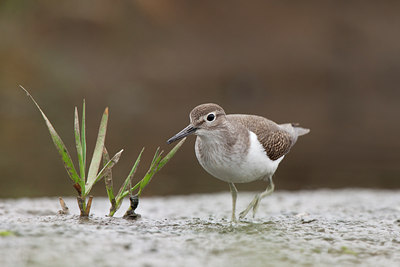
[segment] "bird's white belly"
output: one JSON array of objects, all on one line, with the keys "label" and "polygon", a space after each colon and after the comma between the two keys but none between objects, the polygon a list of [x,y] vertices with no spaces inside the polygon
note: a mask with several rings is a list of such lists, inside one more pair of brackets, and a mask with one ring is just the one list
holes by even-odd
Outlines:
[{"label": "bird's white belly", "polygon": [[201,156],[197,141],[195,146],[196,155],[202,167],[209,173],[215,177],[226,182],[241,183],[251,182],[257,180],[273,175],[284,156],[274,161],[268,158],[263,147],[259,142],[255,133],[249,131],[250,135],[250,146],[247,151],[247,155],[243,155],[239,153],[227,153],[222,149],[218,149],[218,145],[212,148],[208,149],[203,146],[202,153],[207,153],[207,156]]}]

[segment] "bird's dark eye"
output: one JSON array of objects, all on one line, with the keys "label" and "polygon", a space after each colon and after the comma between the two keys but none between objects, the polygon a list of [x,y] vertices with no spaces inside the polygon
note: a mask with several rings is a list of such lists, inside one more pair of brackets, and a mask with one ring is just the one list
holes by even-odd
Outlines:
[{"label": "bird's dark eye", "polygon": [[215,119],[215,115],[211,113],[211,115],[210,113],[207,117],[207,121],[213,121]]}]

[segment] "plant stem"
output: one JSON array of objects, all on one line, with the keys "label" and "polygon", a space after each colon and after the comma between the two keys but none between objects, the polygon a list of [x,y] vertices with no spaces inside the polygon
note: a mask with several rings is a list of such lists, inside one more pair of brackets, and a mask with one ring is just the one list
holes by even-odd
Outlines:
[{"label": "plant stem", "polygon": [[61,205],[62,210],[59,211],[59,214],[69,214],[69,209],[62,198],[63,197],[59,197],[60,207]]},{"label": "plant stem", "polygon": [[81,213],[80,216],[82,217],[86,217],[89,215],[86,212],[86,206],[85,197],[81,196],[78,196],[77,199],[78,205]]},{"label": "plant stem", "polygon": [[89,197],[88,203],[87,201],[86,211],[87,217],[90,213],[91,206],[93,198],[93,197],[91,194]]}]

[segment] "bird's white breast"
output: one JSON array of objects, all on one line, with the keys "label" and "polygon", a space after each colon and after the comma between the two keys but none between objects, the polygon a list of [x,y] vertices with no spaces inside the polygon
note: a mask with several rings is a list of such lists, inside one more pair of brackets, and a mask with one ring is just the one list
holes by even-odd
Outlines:
[{"label": "bird's white breast", "polygon": [[[274,173],[284,156],[274,161],[268,158],[263,147],[254,132],[249,131],[249,146],[245,155],[242,153],[243,149],[232,149],[229,151],[224,148],[223,140],[201,140],[201,137],[197,137],[195,148],[197,158],[202,167],[209,173],[217,178],[226,182],[239,183],[244,183],[266,178]],[[246,145],[238,143],[237,146]]]}]

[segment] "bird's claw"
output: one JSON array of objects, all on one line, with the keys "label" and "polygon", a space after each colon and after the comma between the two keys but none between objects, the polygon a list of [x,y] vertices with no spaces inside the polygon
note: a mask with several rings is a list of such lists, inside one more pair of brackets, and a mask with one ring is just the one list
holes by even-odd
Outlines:
[{"label": "bird's claw", "polygon": [[239,219],[241,220],[247,215],[248,211],[244,210],[246,211],[242,211],[239,215]]},{"label": "bird's claw", "polygon": [[260,200],[260,195],[256,195],[255,197],[245,210],[240,213],[239,215],[239,219],[243,219],[248,213],[252,208],[253,210],[253,217],[254,219]]}]

